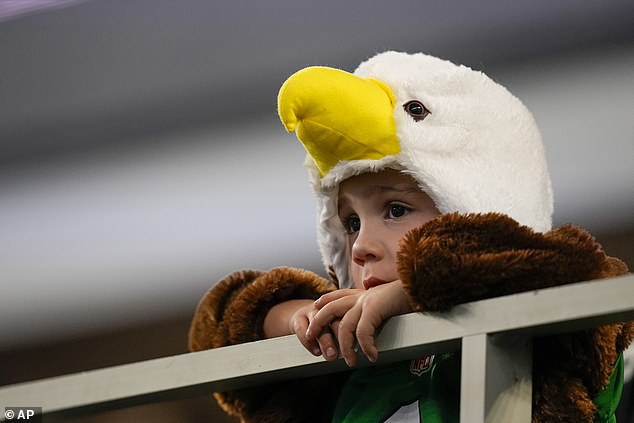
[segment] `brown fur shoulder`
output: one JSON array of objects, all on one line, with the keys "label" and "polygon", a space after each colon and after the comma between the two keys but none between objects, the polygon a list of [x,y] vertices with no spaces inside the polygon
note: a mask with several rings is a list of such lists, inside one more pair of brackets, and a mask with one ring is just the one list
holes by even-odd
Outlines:
[{"label": "brown fur shoulder", "polygon": [[[286,300],[302,298],[314,299],[334,289],[333,284],[313,273],[305,270],[281,267],[265,272],[248,270],[232,273],[210,289],[199,303],[190,327],[189,336],[189,346],[191,351],[197,351],[252,341],[264,338],[263,329],[263,321],[269,309],[274,305]],[[337,386],[331,386],[332,377],[319,377],[321,378],[300,379],[231,391],[214,393],[217,402],[228,414],[238,417],[244,422],[282,422],[309,421],[315,413],[328,411],[319,410],[318,403],[307,407],[307,399],[316,396],[324,396],[337,391]]]},{"label": "brown fur shoulder", "polygon": [[441,311],[460,303],[612,276],[627,272],[627,267],[620,260],[608,257],[601,247],[589,233],[570,225],[543,234],[521,225],[509,217],[496,213],[466,215],[452,214],[441,216],[408,233],[402,241],[398,255],[399,273],[417,311]]},{"label": "brown fur shoulder", "polygon": [[[591,234],[575,226],[566,225],[545,233],[538,233],[503,215],[490,213],[469,215],[449,214],[435,219],[407,234],[402,243],[399,253],[399,272],[415,310],[422,311],[445,310],[460,303],[583,281],[619,276],[628,273],[627,265],[617,258],[609,257]],[[533,422],[593,422],[597,409],[592,399],[607,385],[618,356],[632,341],[634,326],[632,322],[623,322],[571,333],[539,338],[534,340],[533,375]]]},{"label": "brown fur shoulder", "polygon": [[263,327],[264,318],[272,306],[284,301],[294,299],[317,299],[322,295],[333,290],[333,285],[327,280],[309,271],[292,268],[281,267],[268,271],[257,278],[227,307],[226,316],[226,321],[229,328],[227,341],[232,344],[257,340],[264,338]]},{"label": "brown fur shoulder", "polygon": [[198,351],[223,346],[227,337],[227,328],[220,324],[223,320],[227,307],[241,290],[264,272],[252,270],[241,270],[233,273],[222,279],[203,296],[198,305],[190,326],[188,340],[190,351]]},{"label": "brown fur shoulder", "polygon": [[198,305],[190,327],[189,336],[189,346],[191,351],[196,351],[258,340],[264,338],[262,325],[267,312],[274,305],[290,299],[315,299],[335,288],[330,282],[314,273],[305,270],[285,267],[278,267],[265,272],[248,270],[233,273],[222,280],[206,293]]}]

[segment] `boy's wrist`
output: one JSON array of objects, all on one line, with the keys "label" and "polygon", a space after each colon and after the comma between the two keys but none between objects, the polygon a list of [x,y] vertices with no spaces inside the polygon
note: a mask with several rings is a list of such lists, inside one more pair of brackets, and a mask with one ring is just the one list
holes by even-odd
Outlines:
[{"label": "boy's wrist", "polygon": [[298,310],[307,305],[312,304],[315,300],[307,299],[294,299],[281,302],[272,307],[266,314],[263,324],[263,330],[266,338],[271,338],[294,334],[292,327],[292,317]]},{"label": "boy's wrist", "polygon": [[402,281],[399,279],[392,282],[396,288],[398,287],[397,291],[397,295],[396,302],[398,303],[397,308],[397,314],[404,314],[409,313],[413,311],[413,309],[410,298],[408,294]]}]

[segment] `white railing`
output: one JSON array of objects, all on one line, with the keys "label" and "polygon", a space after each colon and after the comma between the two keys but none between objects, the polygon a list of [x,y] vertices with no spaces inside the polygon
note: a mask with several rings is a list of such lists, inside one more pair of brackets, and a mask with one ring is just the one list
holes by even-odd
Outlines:
[{"label": "white railing", "polygon": [[[507,421],[530,422],[531,404],[531,340],[534,336],[565,332],[612,322],[634,320],[634,274],[607,280],[592,281],[474,302],[457,306],[447,313],[411,314],[394,317],[385,324],[377,338],[380,354],[378,365],[427,355],[462,349],[461,402],[461,422]],[[0,387],[0,410],[10,406],[39,407],[52,417],[82,411],[109,409],[199,394],[205,392],[229,390],[274,381],[340,371],[346,369],[342,360],[327,362],[306,352],[293,336],[278,338],[194,353],[179,355],[7,386]],[[359,365],[370,365],[362,359]]]}]

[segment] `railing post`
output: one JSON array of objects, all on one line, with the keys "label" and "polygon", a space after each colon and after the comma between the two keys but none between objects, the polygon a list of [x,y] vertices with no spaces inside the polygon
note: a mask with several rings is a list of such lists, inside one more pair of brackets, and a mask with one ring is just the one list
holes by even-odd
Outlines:
[{"label": "railing post", "polygon": [[531,423],[532,373],[532,343],[531,338],[508,335],[498,335],[478,334],[464,337],[462,341],[462,361],[460,415],[461,423],[507,422],[522,423]]}]

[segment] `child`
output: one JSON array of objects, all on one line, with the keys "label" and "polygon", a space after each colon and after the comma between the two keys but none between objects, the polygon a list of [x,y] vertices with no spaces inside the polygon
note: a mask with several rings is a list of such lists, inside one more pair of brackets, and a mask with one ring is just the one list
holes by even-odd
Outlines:
[{"label": "child", "polygon": [[[372,363],[379,359],[373,338],[378,327],[389,317],[410,311],[442,311],[462,302],[627,273],[627,269],[621,261],[606,256],[590,235],[570,225],[551,231],[552,193],[541,138],[530,113],[516,98],[481,73],[430,56],[387,52],[362,63],[354,74],[324,67],[306,68],[287,79],[278,98],[279,114],[288,131],[295,131],[308,152],[307,163],[317,200],[319,246],[333,283],[304,270],[280,268],[266,272],[250,271],[236,272],[217,284],[201,301],[190,329],[190,347],[193,351],[294,333],[309,351],[333,361],[340,354],[351,368],[357,363],[356,344]],[[443,354],[388,366],[377,366],[319,378],[292,381],[215,395],[222,406],[245,421],[428,422],[452,422],[458,419],[460,361],[456,354]],[[533,356],[533,422],[612,422],[622,381],[621,352],[632,338],[632,323],[602,326],[588,331],[535,339]]]}]

